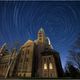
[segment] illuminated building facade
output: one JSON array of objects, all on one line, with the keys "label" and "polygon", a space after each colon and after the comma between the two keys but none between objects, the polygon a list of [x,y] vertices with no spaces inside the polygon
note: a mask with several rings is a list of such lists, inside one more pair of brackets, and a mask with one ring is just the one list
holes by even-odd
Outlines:
[{"label": "illuminated building facade", "polygon": [[42,27],[38,32],[38,36],[37,40],[33,41],[32,40],[28,40],[25,44],[21,46],[19,52],[17,53],[15,48],[11,53],[7,50],[5,46],[7,45],[4,44],[0,50],[0,77],[3,78],[11,77],[14,78],[12,77],[17,78],[26,78],[30,77],[29,78],[33,77],[46,78],[44,77],[49,78],[57,78],[62,77],[63,70],[62,69],[61,63],[59,55],[59,53],[55,51],[52,47],[52,46],[48,37],[47,38],[43,29]]}]

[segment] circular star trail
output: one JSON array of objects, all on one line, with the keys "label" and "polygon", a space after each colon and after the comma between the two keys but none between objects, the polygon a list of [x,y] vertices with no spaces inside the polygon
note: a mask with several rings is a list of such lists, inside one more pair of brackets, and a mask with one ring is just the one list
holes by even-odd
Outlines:
[{"label": "circular star trail", "polygon": [[0,46],[2,46],[2,44],[6,42],[7,43],[9,47],[14,47],[14,43],[17,41],[19,41],[20,45],[24,44],[28,39],[32,39],[33,40],[37,39],[37,33],[41,26],[42,27],[43,27],[46,34],[46,36],[48,36],[54,49],[61,53],[60,54],[63,66],[63,68],[66,60],[66,57],[70,48],[70,47],[74,41],[76,37],[76,36],[80,31],[80,22],[79,24],[80,18],[80,3],[68,2],[70,3],[62,2],[35,2],[18,2],[12,1],[14,2],[0,2]]}]

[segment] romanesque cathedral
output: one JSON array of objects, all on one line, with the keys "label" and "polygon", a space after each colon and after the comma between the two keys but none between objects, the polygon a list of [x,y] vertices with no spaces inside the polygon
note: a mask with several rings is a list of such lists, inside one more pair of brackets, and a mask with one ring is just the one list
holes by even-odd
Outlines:
[{"label": "romanesque cathedral", "polygon": [[38,32],[37,39],[33,41],[31,40],[27,40],[29,41],[25,42],[25,44],[21,46],[18,52],[17,52],[15,48],[12,52],[11,50],[11,52],[7,50],[5,46],[7,45],[4,44],[0,49],[0,78],[35,78],[33,77],[38,78],[58,78],[63,76],[62,74],[63,72],[61,64],[61,62],[60,58],[59,53],[52,48],[49,38],[47,37],[46,36],[44,31],[43,28],[39,28],[41,29]]}]

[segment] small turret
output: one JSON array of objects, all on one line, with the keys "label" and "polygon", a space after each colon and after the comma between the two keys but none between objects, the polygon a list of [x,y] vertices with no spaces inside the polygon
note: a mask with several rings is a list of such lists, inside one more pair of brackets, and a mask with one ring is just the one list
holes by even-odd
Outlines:
[{"label": "small turret", "polygon": [[52,47],[49,37],[46,37],[46,48],[50,48],[53,49],[53,45]]},{"label": "small turret", "polygon": [[5,43],[4,43],[1,48],[0,51],[0,58],[2,56],[7,52],[8,52],[7,48],[7,44]]}]

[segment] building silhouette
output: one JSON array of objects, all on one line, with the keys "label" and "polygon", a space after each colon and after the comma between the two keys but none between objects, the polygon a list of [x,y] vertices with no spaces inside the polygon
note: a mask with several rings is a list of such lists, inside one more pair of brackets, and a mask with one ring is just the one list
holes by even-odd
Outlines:
[{"label": "building silhouette", "polygon": [[53,49],[49,39],[50,38],[46,37],[45,33],[42,27],[38,32],[38,36],[36,40],[35,41],[29,40],[23,45],[20,48],[18,54],[16,50],[17,49],[13,49],[12,53],[11,51],[10,53],[6,47],[6,44],[4,44],[0,50],[0,78],[30,78],[34,77],[41,78],[59,78],[63,76],[63,72],[60,58],[59,53]]}]

